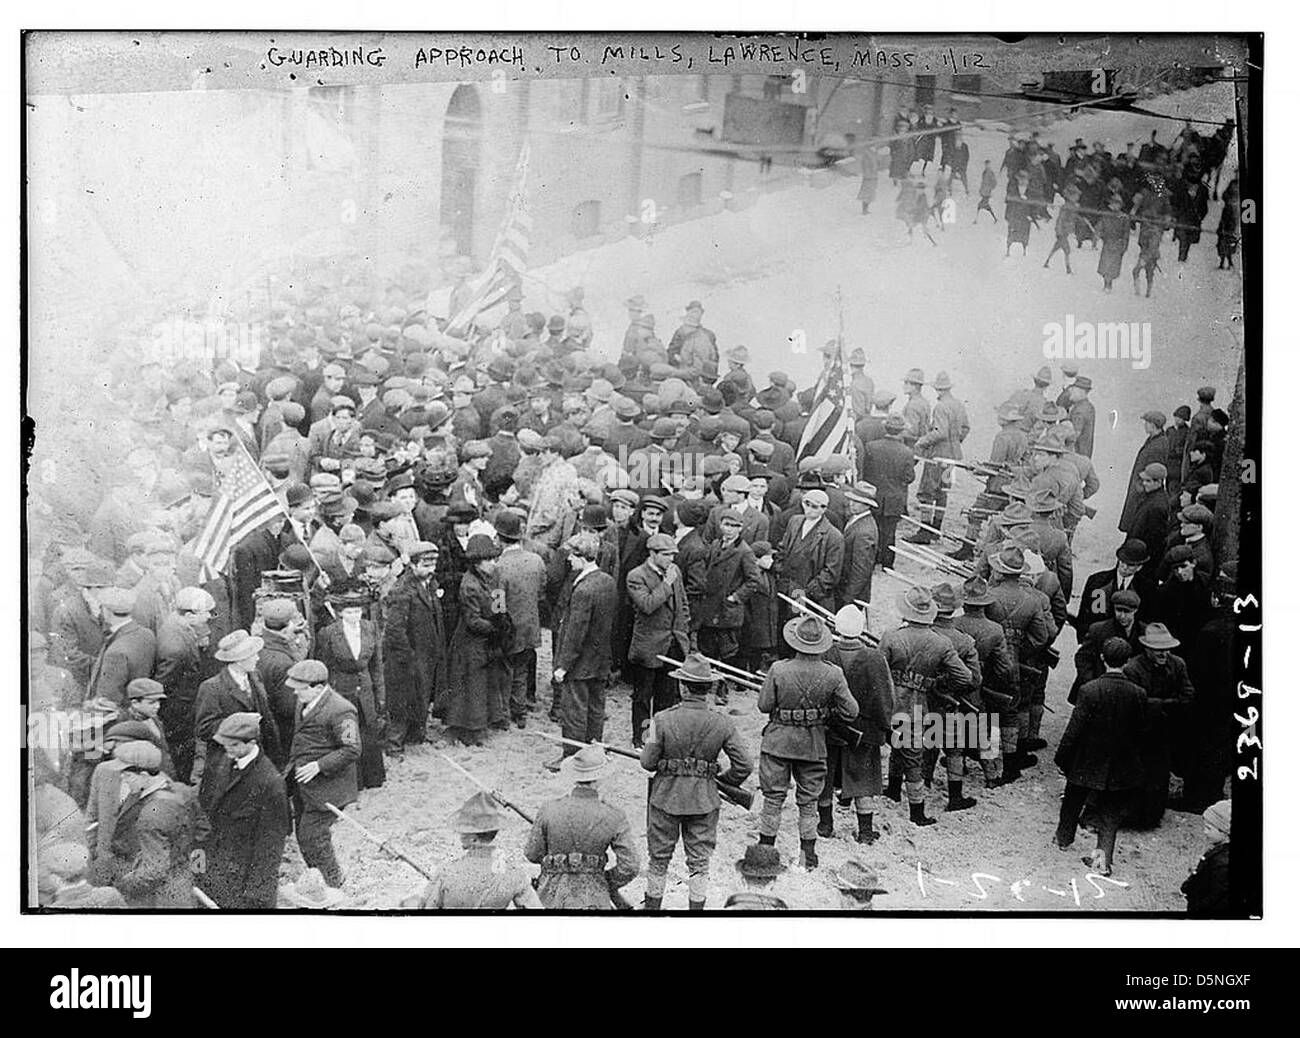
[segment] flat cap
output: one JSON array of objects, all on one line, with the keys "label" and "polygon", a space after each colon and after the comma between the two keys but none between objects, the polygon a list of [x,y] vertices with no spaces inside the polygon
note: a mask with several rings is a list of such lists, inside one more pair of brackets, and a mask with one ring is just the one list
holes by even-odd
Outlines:
[{"label": "flat cap", "polygon": [[294,664],[287,672],[286,680],[300,685],[315,685],[322,684],[328,681],[328,669],[323,662],[312,659],[304,659]]},{"label": "flat cap", "polygon": [[253,712],[236,712],[229,715],[221,721],[214,735],[216,741],[230,740],[245,742],[253,742],[258,741],[260,734],[260,714]]},{"label": "flat cap", "polygon": [[126,686],[126,692],[129,699],[166,698],[166,691],[161,682],[147,677],[132,679]]}]

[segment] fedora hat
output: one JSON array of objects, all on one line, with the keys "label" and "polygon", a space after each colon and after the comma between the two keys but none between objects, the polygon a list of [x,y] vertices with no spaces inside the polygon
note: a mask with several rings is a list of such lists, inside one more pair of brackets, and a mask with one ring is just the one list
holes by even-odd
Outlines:
[{"label": "fedora hat", "polygon": [[1139,638],[1139,642],[1145,647],[1157,650],[1167,650],[1179,647],[1182,643],[1171,634],[1166,626],[1160,623],[1152,623],[1147,625],[1146,629]]},{"label": "fedora hat", "polygon": [[721,679],[721,675],[715,673],[707,660],[697,653],[691,653],[685,659],[680,667],[671,671],[669,676],[678,680],[693,683],[712,683]]},{"label": "fedora hat", "polygon": [[502,814],[493,798],[487,792],[477,791],[452,815],[451,828],[458,833],[478,833],[497,832],[502,826]]},{"label": "fedora hat", "polygon": [[258,654],[264,646],[264,642],[262,638],[250,635],[246,630],[238,629],[224,636],[219,642],[213,657],[223,662],[235,662],[247,659]]},{"label": "fedora hat", "polygon": [[279,889],[279,895],[294,908],[315,909],[327,909],[335,907],[343,901],[346,895],[341,889],[331,887],[326,884],[319,869],[309,868],[293,883],[287,884]]},{"label": "fedora hat", "polygon": [[575,782],[593,782],[604,774],[608,766],[608,756],[602,747],[589,744],[563,761],[563,772]]},{"label": "fedora hat", "polygon": [[783,638],[795,651],[813,655],[824,653],[833,644],[833,636],[825,623],[817,617],[808,615],[793,618],[784,625]]},{"label": "fedora hat", "polygon": [[1023,550],[1019,546],[1011,545],[989,555],[989,566],[995,572],[1006,575],[1021,575],[1025,570],[1025,562]]},{"label": "fedora hat", "polygon": [[896,605],[902,618],[907,621],[923,624],[932,624],[937,614],[937,608],[930,592],[923,588],[913,587],[896,597]]}]

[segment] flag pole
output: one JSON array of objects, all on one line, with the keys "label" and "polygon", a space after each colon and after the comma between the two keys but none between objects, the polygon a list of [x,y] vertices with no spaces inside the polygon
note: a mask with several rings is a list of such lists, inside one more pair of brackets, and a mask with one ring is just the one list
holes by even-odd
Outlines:
[{"label": "flag pole", "polygon": [[853,411],[850,369],[845,354],[844,319],[842,286],[837,285],[835,296],[838,319],[838,347],[841,366],[843,393],[843,406],[849,427],[848,454],[852,467],[853,481],[857,481],[859,471],[856,450],[856,417]]}]

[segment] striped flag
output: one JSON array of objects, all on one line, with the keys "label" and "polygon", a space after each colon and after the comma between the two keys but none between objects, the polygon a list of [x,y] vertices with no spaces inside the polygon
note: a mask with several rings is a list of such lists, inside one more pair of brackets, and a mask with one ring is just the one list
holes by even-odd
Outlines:
[{"label": "striped flag", "polygon": [[846,392],[842,350],[837,350],[818,381],[815,391],[812,411],[804,428],[796,456],[796,463],[813,457],[820,465],[836,454],[845,453],[851,450],[854,429]]},{"label": "striped flag", "polygon": [[524,273],[531,240],[532,221],[527,211],[525,190],[529,163],[529,147],[526,141],[521,151],[516,169],[514,185],[506,207],[506,215],[493,246],[485,269],[472,284],[472,294],[458,312],[451,316],[444,331],[451,335],[463,335],[471,328],[475,316],[503,301],[509,289],[521,279]]},{"label": "striped flag", "polygon": [[216,499],[203,528],[190,547],[203,566],[202,579],[210,581],[227,569],[231,550],[238,542],[278,514],[288,514],[280,499],[243,447],[240,444],[227,469],[218,474]]}]

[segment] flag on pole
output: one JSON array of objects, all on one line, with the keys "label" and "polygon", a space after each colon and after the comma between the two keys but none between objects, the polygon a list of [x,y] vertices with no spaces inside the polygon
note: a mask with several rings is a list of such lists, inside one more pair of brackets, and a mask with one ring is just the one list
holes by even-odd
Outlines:
[{"label": "flag on pole", "polygon": [[216,498],[202,530],[189,547],[202,564],[202,580],[211,580],[225,571],[229,563],[231,549],[244,538],[279,513],[287,515],[285,506],[241,444],[226,470],[218,474]]},{"label": "flag on pole", "polygon": [[844,453],[851,448],[854,431],[847,397],[843,363],[843,350],[839,349],[833,354],[831,362],[819,378],[814,394],[813,408],[802,433],[796,457],[796,463],[811,457],[820,465],[834,455]]},{"label": "flag on pole", "polygon": [[520,280],[524,273],[531,240],[532,221],[527,209],[525,192],[529,160],[529,147],[526,141],[521,150],[516,169],[514,183],[507,205],[505,217],[492,248],[486,268],[472,284],[472,294],[459,311],[451,316],[444,331],[451,335],[462,335],[469,330],[476,316],[503,301],[510,287]]}]

